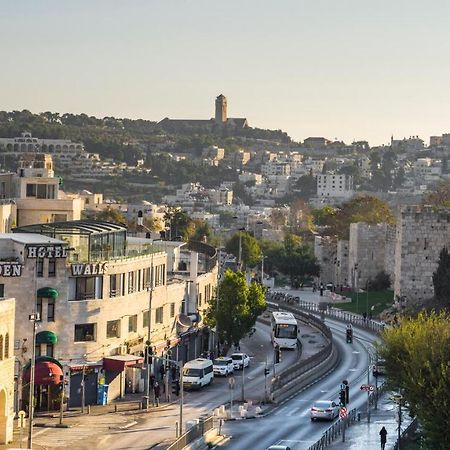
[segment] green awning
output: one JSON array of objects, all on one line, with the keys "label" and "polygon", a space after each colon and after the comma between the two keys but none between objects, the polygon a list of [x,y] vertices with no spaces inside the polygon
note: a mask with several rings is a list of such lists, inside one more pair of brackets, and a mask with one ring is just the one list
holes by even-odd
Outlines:
[{"label": "green awning", "polygon": [[36,344],[51,344],[55,345],[56,344],[58,339],[56,334],[50,331],[42,331],[36,334]]},{"label": "green awning", "polygon": [[56,289],[49,287],[44,287],[37,290],[37,297],[50,298],[56,299],[59,295],[59,293]]}]

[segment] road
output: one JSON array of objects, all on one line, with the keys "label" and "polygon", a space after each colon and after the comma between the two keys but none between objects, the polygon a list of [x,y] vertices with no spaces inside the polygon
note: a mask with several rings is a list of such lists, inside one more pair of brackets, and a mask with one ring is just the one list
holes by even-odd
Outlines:
[{"label": "road", "polygon": [[[97,440],[95,448],[100,449],[146,449],[158,443],[175,439],[175,424],[179,419],[179,405],[173,405],[162,411],[150,413],[142,418],[136,419],[138,423],[126,430],[118,430],[110,432]],[[270,341],[270,327],[259,322],[252,337],[244,339],[241,343],[241,350],[247,353],[251,358],[250,367],[245,370],[245,398],[254,402],[261,402],[264,398],[264,370],[267,358],[270,367],[273,359],[273,347]],[[213,384],[200,391],[186,392],[183,412],[184,422],[205,415],[210,415],[214,409],[230,400],[230,391],[228,387],[228,379],[224,377],[215,377]],[[304,351],[301,358],[305,358],[320,350],[323,343],[323,337],[316,331],[300,322]],[[283,351],[281,363],[276,367],[277,371],[289,366],[298,359],[298,351]],[[235,371],[235,382],[234,399],[240,399],[241,393],[241,371]],[[269,384],[270,375],[267,380]]]},{"label": "road", "polygon": [[[292,399],[283,404],[272,414],[264,418],[244,421],[227,422],[224,428],[224,433],[233,437],[223,448],[229,450],[263,450],[271,445],[280,444],[288,445],[292,450],[302,450],[306,449],[320,438],[324,431],[330,426],[330,422],[311,422],[309,414],[310,408],[314,400],[327,399],[338,401],[339,384],[345,379],[349,380],[350,390],[350,403],[348,407],[364,411],[366,407],[367,394],[360,391],[360,385],[367,382],[367,367],[369,362],[368,347],[370,348],[373,335],[357,328],[354,332],[354,342],[348,345],[345,341],[345,325],[339,322],[327,319],[326,323],[332,329],[334,341],[342,357],[339,366],[331,374],[302,392]],[[370,383],[374,382],[370,373]]]}]

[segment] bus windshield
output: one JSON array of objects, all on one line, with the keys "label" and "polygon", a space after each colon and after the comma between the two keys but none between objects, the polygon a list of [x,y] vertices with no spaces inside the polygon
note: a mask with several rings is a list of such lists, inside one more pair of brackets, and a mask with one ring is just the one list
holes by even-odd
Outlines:
[{"label": "bus windshield", "polygon": [[297,338],[297,325],[289,324],[279,324],[277,325],[276,326],[276,331],[275,336],[276,338],[295,339]]}]

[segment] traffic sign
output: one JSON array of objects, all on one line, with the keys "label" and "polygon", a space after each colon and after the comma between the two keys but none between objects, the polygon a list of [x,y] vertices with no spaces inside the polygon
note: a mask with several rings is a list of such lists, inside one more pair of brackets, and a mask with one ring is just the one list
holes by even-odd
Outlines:
[{"label": "traffic sign", "polygon": [[371,392],[375,390],[375,386],[370,384],[363,384],[360,386],[360,390],[365,391],[369,391]]},{"label": "traffic sign", "polygon": [[25,420],[26,412],[22,410],[18,412],[18,427],[21,428],[25,428],[26,426],[26,418]]},{"label": "traffic sign", "polygon": [[340,408],[339,412],[339,416],[342,420],[342,418],[346,418],[348,415],[348,411],[346,407],[341,407],[343,408]]},{"label": "traffic sign", "polygon": [[228,379],[229,389],[234,389],[235,383],[235,378],[233,377],[231,377]]}]

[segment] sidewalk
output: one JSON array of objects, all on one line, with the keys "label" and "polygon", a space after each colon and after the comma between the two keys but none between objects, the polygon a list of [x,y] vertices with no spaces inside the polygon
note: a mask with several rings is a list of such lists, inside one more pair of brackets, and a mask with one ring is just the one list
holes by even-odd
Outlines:
[{"label": "sidewalk", "polygon": [[[387,393],[380,399],[377,410],[371,409],[371,420],[369,424],[367,421],[367,415],[365,414],[361,417],[361,422],[357,422],[346,430],[346,438],[344,443],[341,436],[332,444],[326,447],[327,449],[338,450],[379,450],[381,449],[379,432],[384,425],[387,431],[387,441],[385,450],[393,450],[398,436],[397,406],[393,401],[389,399],[390,393]],[[407,411],[403,411],[401,428],[402,432],[408,427],[412,420]]]},{"label": "sidewalk", "polygon": [[[165,411],[173,402],[177,402],[177,397],[172,395],[172,402],[161,402],[159,407],[151,406],[147,411],[139,408],[138,402],[142,399],[142,393],[137,394],[128,394],[122,399],[107,405],[92,405],[89,413],[81,414],[80,408],[73,408],[69,411],[64,413],[63,421],[64,427],[59,428],[59,414],[55,411],[47,413],[39,413],[34,417],[33,438],[33,448],[40,449],[59,448],[70,445],[71,449],[85,448],[86,438],[98,438],[102,432],[109,432],[115,430],[123,430],[134,425],[147,414],[157,411]],[[28,428],[22,429],[22,439],[20,439],[20,430],[17,426],[17,420],[14,420],[14,427],[13,442],[7,445],[0,445],[0,450],[12,448],[26,448]],[[117,405],[117,412],[114,411]]]}]

